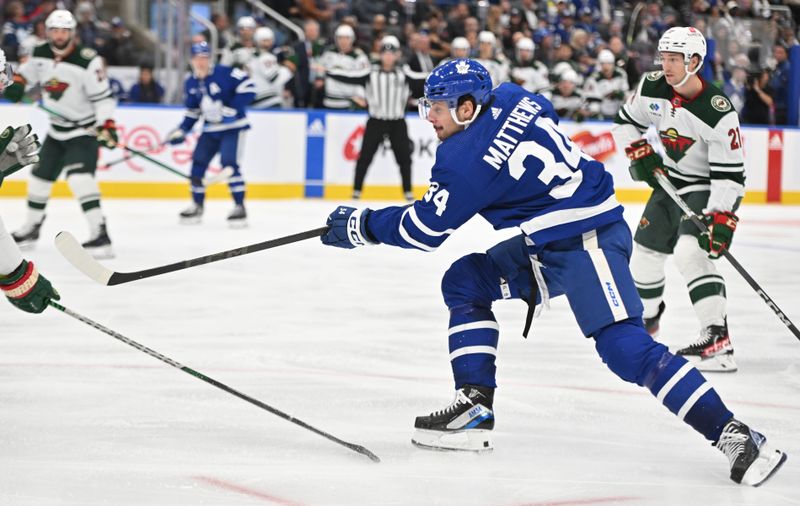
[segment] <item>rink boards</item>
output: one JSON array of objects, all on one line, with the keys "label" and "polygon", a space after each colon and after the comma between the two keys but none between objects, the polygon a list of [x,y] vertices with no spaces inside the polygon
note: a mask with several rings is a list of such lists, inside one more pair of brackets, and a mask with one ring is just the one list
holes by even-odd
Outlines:
[{"label": "rink boards", "polygon": [[[249,111],[251,127],[246,137],[242,167],[248,182],[248,198],[287,198],[320,197],[340,199],[349,197],[355,166],[367,117],[365,113],[332,113],[325,111],[294,110],[290,111]],[[785,128],[742,127],[748,192],[745,201],[752,203],[776,202],[800,204],[800,174],[790,161],[800,159],[800,129]],[[123,151],[100,149],[99,177],[104,198],[185,198],[188,194],[188,185],[169,171],[135,157],[107,168],[102,165],[124,158]],[[584,151],[603,162],[614,176],[619,200],[627,202],[643,202],[649,193],[646,185],[632,182],[628,174],[626,157],[617,150],[610,132],[611,122],[561,123]],[[183,108],[168,106],[121,106],[115,114],[122,142],[137,150],[144,150],[160,144],[183,117]],[[408,122],[413,148],[412,174],[415,193],[420,196],[427,187],[438,141],[428,123],[413,115],[408,115]],[[401,199],[399,171],[388,143],[376,156],[366,178],[364,196],[368,199]],[[47,133],[47,118],[44,112],[30,105],[18,105],[3,103],[0,107],[4,125],[30,123],[41,138]],[[183,145],[162,147],[147,153],[161,162],[188,174],[191,166],[191,153],[199,135],[197,128]],[[9,178],[3,188],[2,197],[25,196],[27,169]],[[228,192],[225,185],[216,185],[207,191],[210,198],[227,198]],[[54,187],[54,196],[69,196],[69,191],[65,183],[61,182]],[[212,161],[211,170],[219,170],[219,160]]]}]

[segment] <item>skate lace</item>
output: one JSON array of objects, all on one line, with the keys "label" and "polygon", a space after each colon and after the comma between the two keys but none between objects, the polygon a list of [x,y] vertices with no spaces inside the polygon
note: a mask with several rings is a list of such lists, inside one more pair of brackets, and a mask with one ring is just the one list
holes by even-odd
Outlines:
[{"label": "skate lace", "polygon": [[745,434],[737,432],[723,432],[719,440],[716,445],[718,449],[724,453],[728,457],[730,467],[732,467],[737,458],[745,451],[745,447],[748,440],[749,436]]},{"label": "skate lace", "polygon": [[448,406],[442,409],[433,412],[430,416],[437,416],[449,413],[453,411],[457,408],[464,404],[472,404],[472,401],[464,394],[463,390],[458,390],[455,397],[454,401]]},{"label": "skate lace", "polygon": [[689,345],[689,348],[703,348],[711,343],[724,331],[722,326],[711,325],[711,326],[701,329],[699,336],[693,343]]}]

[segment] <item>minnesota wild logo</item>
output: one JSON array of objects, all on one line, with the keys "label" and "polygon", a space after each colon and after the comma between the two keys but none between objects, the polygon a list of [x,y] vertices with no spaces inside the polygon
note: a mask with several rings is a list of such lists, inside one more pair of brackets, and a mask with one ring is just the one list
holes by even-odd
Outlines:
[{"label": "minnesota wild logo", "polygon": [[690,147],[695,143],[694,139],[680,135],[675,128],[670,128],[665,131],[660,131],[659,134],[663,146],[667,154],[673,161],[678,162],[683,158]]},{"label": "minnesota wild logo", "polygon": [[58,81],[55,77],[44,83],[44,89],[50,96],[54,100],[59,100],[65,91],[69,87],[69,83]]}]

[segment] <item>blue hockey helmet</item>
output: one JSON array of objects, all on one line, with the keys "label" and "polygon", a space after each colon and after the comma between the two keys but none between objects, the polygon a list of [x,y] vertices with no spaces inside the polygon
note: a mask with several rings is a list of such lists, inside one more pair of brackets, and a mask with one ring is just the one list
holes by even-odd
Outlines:
[{"label": "blue hockey helmet", "polygon": [[469,59],[455,59],[447,62],[434,69],[425,81],[424,90],[424,98],[420,100],[420,115],[423,119],[427,119],[431,101],[446,101],[451,113],[457,124],[466,125],[472,121],[461,122],[456,117],[455,111],[458,105],[459,98],[470,95],[476,102],[476,111],[472,119],[476,118],[481,109],[489,100],[492,87],[491,76],[485,67],[475,60]]},{"label": "blue hockey helmet", "polygon": [[210,47],[206,41],[197,42],[192,44],[191,49],[191,57],[197,56],[201,56],[210,57],[211,53]]}]

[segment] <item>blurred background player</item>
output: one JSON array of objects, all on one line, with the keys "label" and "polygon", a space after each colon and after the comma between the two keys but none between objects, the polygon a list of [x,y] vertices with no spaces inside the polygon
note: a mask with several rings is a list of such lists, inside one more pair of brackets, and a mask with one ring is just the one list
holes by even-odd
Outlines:
[{"label": "blurred background player", "polygon": [[544,64],[539,61],[534,59],[535,47],[533,40],[527,37],[521,37],[517,42],[515,46],[515,56],[511,64],[510,76],[512,81],[533,93],[541,94],[549,99],[551,97],[549,75],[549,70]]},{"label": "blurred background player", "polygon": [[75,33],[76,21],[68,10],[54,10],[45,21],[48,41],[35,47],[30,59],[19,66],[14,85],[6,89],[6,96],[13,101],[21,100],[25,90],[40,84],[44,106],[54,112],[50,116],[50,128],[40,152],[40,163],[33,168],[28,184],[28,218],[24,225],[12,234],[21,247],[30,247],[38,240],[52,186],[63,170],[71,191],[80,203],[89,226],[90,239],[82,245],[98,258],[108,258],[113,256],[105,218],[101,209],[101,195],[95,178],[98,156],[98,144],[111,150],[116,146],[117,136],[115,123],[112,117],[116,106],[102,62],[96,51],[77,44]]},{"label": "blurred background player", "polygon": [[428,74],[423,72],[412,72],[408,66],[399,67],[398,62],[401,56],[399,40],[393,35],[383,37],[380,52],[380,63],[373,65],[371,69],[356,71],[343,71],[329,70],[326,77],[342,82],[366,87],[366,96],[369,115],[365,129],[358,160],[356,164],[353,194],[353,199],[359,199],[363,188],[364,178],[377,150],[387,137],[400,169],[403,192],[406,200],[413,201],[411,177],[411,143],[405,118],[405,112],[411,92],[410,85],[411,80],[424,81]]},{"label": "blurred background player", "polygon": [[250,16],[241,16],[236,23],[237,31],[237,39],[234,44],[224,50],[220,59],[220,64],[231,67],[240,68],[244,68],[259,52],[255,38],[255,33],[257,26],[255,19]]},{"label": "blurred background player", "polygon": [[[38,272],[33,263],[23,259],[16,243],[6,229],[0,216],[0,289],[12,304],[22,310],[31,313],[41,313],[47,306],[49,300],[60,300],[59,295],[48,280]],[[31,133],[31,126],[27,124],[17,128],[7,127],[0,134],[0,189],[6,174],[10,174],[25,166],[38,162],[39,143],[35,134]],[[12,81],[10,69],[7,63],[4,52],[0,48],[0,96]]]},{"label": "blurred background player", "polygon": [[616,66],[616,60],[612,52],[604,49],[599,52],[597,59],[597,68],[585,81],[583,87],[583,95],[587,103],[587,109],[591,118],[598,119],[611,119],[615,118],[622,104],[629,89],[627,76],[624,70]]},{"label": "blurred background player", "polygon": [[349,84],[326,76],[326,71],[355,71],[369,69],[370,65],[369,59],[362,49],[354,46],[355,38],[355,32],[351,26],[343,24],[335,30],[335,46],[325,50],[320,57],[315,69],[317,81],[317,86],[324,85],[324,96],[321,104],[326,108],[344,110],[364,107],[364,87],[360,85]]},{"label": "blurred background player", "polygon": [[168,135],[168,142],[173,145],[183,143],[186,136],[200,117],[204,119],[203,128],[192,156],[191,182],[192,204],[180,214],[181,222],[186,224],[199,223],[202,219],[205,196],[205,188],[202,180],[212,158],[219,152],[222,166],[233,168],[233,175],[228,182],[235,205],[227,220],[232,228],[246,227],[246,211],[244,206],[245,184],[240,171],[239,156],[244,150],[244,137],[249,125],[246,115],[246,108],[255,96],[253,83],[243,70],[220,65],[212,66],[210,46],[205,42],[192,44],[191,53],[192,74],[185,80],[185,105],[187,110],[182,124]]},{"label": "blurred background player", "polygon": [[551,95],[551,101],[560,119],[569,119],[577,121],[581,121],[587,117],[586,101],[579,86],[580,79],[578,73],[571,69],[566,69],[565,71],[557,75],[557,84]]},{"label": "blurred background player", "polygon": [[582,333],[593,340],[597,353],[611,370],[622,379],[648,389],[659,402],[711,442],[728,458],[732,481],[758,487],[786,461],[785,453],[768,445],[764,436],[736,419],[701,373],[681,356],[670,353],[666,346],[653,340],[642,325],[642,306],[628,266],[632,247],[631,234],[615,196],[612,178],[603,165],[581,151],[558,126],[558,117],[549,101],[508,82],[493,89],[488,71],[474,60],[455,60],[437,67],[427,79],[419,113],[432,124],[439,141],[428,193],[413,205],[371,210],[340,206],[329,215],[323,244],[346,248],[379,243],[432,252],[456,230],[478,213],[497,229],[519,227],[523,233],[494,245],[486,254],[469,254],[452,263],[440,285],[450,314],[449,347],[456,397],[450,405],[416,419],[412,442],[422,449],[486,451],[492,448],[490,433],[494,427],[493,399],[497,385],[495,359],[498,352],[499,326],[491,308],[494,300],[527,299],[531,318],[534,305],[547,306],[549,298],[565,294]]},{"label": "blurred background player", "polygon": [[[647,203],[634,238],[635,244],[631,261],[631,269],[644,305],[645,326],[652,335],[658,335],[660,319],[665,309],[663,298],[666,259],[671,253],[683,276],[701,328],[698,340],[676,353],[692,360],[700,370],[732,372],[737,369],[727,327],[725,282],[714,263],[724,249],[729,248],[738,219],[734,213],[744,194],[744,158],[737,114],[731,103],[719,88],[697,76],[706,55],[706,40],[695,28],[675,27],[664,33],[658,44],[658,60],[663,70],[645,74],[633,96],[619,111],[612,132],[617,146],[622,146],[631,160],[630,171],[633,179],[647,182],[654,189]],[[681,210],[654,179],[653,170],[663,168],[685,202],[709,227],[712,235],[703,237],[691,221],[683,219]],[[663,160],[642,137],[649,125],[655,125],[666,155]]]},{"label": "blurred background player", "polygon": [[482,64],[490,73],[493,82],[500,83],[508,81],[510,65],[509,60],[502,51],[497,48],[497,39],[494,33],[490,31],[483,31],[478,34],[478,53],[476,60]]},{"label": "blurred background player", "polygon": [[277,57],[273,52],[274,36],[273,31],[267,27],[260,27],[256,29],[254,38],[259,53],[244,66],[254,84],[255,98],[250,107],[254,109],[263,109],[279,107],[283,104],[286,85],[295,75],[291,67],[295,65],[285,60],[282,64]]}]

